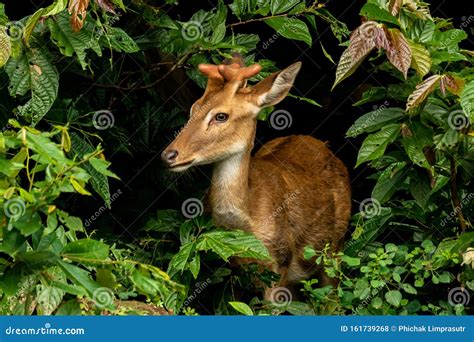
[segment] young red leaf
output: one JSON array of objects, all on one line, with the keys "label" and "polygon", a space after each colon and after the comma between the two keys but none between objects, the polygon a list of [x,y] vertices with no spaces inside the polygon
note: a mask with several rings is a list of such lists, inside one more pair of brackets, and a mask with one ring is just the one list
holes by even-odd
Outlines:
[{"label": "young red leaf", "polygon": [[389,46],[386,50],[387,57],[393,66],[400,70],[406,79],[408,70],[410,66],[412,58],[412,53],[408,42],[402,33],[397,29],[387,29],[387,38],[389,42]]},{"label": "young red leaf", "polygon": [[406,111],[409,111],[415,108],[425,100],[428,96],[430,94],[434,91],[443,75],[433,75],[417,85],[415,90],[408,98],[406,107]]},{"label": "young red leaf", "polygon": [[76,32],[80,31],[86,19],[87,13],[87,9],[89,5],[89,0],[70,0],[69,2],[68,11],[71,15],[70,21],[72,29]]}]

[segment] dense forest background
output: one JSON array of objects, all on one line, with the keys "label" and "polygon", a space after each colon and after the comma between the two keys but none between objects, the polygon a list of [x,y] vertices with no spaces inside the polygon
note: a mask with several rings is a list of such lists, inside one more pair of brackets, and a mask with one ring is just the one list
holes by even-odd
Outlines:
[{"label": "dense forest background", "polygon": [[[134,314],[284,314],[464,314],[469,312],[473,284],[472,179],[474,156],[472,136],[474,17],[467,15],[462,3],[405,1],[287,1],[265,0],[205,1],[103,0],[37,1],[4,1],[0,8],[1,21],[0,118],[2,128],[2,226],[0,254],[2,313],[7,314]],[[275,137],[305,133],[327,142],[350,171],[353,194],[353,215],[344,253],[332,255],[327,251],[304,251],[341,281],[337,288],[319,288],[315,279],[301,283],[301,299],[283,292],[282,303],[266,303],[260,297],[260,289],[247,287],[256,277],[268,283],[276,276],[270,272],[259,273],[255,265],[232,267],[228,257],[250,253],[257,258],[266,258],[264,247],[246,234],[222,231],[205,215],[189,214],[183,204],[192,199],[201,199],[210,181],[211,166],[199,167],[183,174],[171,174],[161,164],[160,153],[187,120],[190,106],[202,93],[205,80],[196,70],[198,63],[218,63],[234,51],[240,52],[251,62],[262,63],[261,78],[298,60],[304,64],[289,98],[260,116],[255,149]],[[376,21],[391,43],[362,47],[374,52],[360,54],[361,65],[343,65],[342,52],[355,50],[358,30]],[[286,109],[291,123],[277,129],[270,121],[273,109]],[[14,204],[19,213],[11,214],[8,205]]]}]

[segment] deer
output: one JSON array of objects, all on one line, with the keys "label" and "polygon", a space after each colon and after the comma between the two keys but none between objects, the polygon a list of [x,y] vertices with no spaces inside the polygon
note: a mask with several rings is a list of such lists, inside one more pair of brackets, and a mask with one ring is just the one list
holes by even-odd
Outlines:
[{"label": "deer", "polygon": [[211,184],[207,194],[207,199],[214,224],[229,229],[238,229],[253,233],[268,249],[272,260],[264,265],[280,276],[279,281],[264,289],[264,299],[271,300],[275,288],[285,288],[294,293],[294,286],[302,280],[315,276],[319,278],[321,286],[335,283],[313,261],[303,259],[303,248],[308,245],[320,251],[328,244],[334,252],[342,248],[351,212],[351,194],[348,171],[342,161],[333,154],[325,143],[309,135],[294,135],[277,138],[266,143],[252,156],[257,124],[257,117],[261,109],[279,104],[288,94],[302,65],[297,62],[280,71],[274,73],[252,86],[247,84],[248,79],[260,73],[261,67],[258,63],[246,67],[242,56],[236,53],[219,65],[199,64],[198,69],[207,79],[207,84],[203,95],[191,107],[189,120],[172,142],[162,151],[161,158],[171,171],[182,172],[193,166],[208,164],[213,164]]}]

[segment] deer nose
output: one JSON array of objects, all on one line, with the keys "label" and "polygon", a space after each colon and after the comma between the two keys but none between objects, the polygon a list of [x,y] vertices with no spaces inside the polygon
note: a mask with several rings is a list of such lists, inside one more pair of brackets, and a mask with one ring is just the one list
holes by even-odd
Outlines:
[{"label": "deer nose", "polygon": [[172,164],[175,160],[178,155],[178,151],[176,150],[165,150],[164,152],[163,150],[161,157],[164,162],[168,164]]}]

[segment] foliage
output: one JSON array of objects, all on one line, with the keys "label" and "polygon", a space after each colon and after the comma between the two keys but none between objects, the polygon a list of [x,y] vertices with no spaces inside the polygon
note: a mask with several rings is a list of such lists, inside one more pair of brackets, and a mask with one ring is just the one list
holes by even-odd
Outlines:
[{"label": "foliage", "polygon": [[[467,33],[454,27],[448,19],[432,18],[426,5],[418,1],[369,1],[360,11],[365,21],[349,35],[346,25],[333,16],[322,2],[294,0],[214,1],[214,7],[190,13],[187,7],[174,1],[56,0],[43,9],[32,6],[28,16],[16,21],[10,18],[4,4],[0,3],[0,83],[9,85],[0,90],[0,118],[3,128],[0,134],[0,302],[2,314],[225,314],[301,314],[330,313],[347,314],[464,313],[464,307],[446,305],[446,285],[473,288],[473,273],[468,263],[461,267],[461,256],[473,244],[470,206],[474,155],[471,124],[474,120],[473,53],[460,47]],[[306,250],[307,257],[326,267],[328,275],[340,280],[338,286],[318,288],[316,278],[302,283],[302,299],[284,304],[261,301],[261,289],[278,279],[276,275],[252,262],[233,268],[233,259],[267,260],[268,254],[261,242],[247,232],[222,230],[204,216],[183,217],[181,212],[163,209],[186,198],[203,196],[202,179],[194,173],[177,179],[162,171],[156,158],[176,129],[185,123],[190,102],[199,94],[207,81],[197,70],[198,63],[217,63],[235,51],[245,55],[247,63],[259,62],[264,70],[250,81],[255,82],[277,70],[276,61],[261,57],[260,51],[284,38],[306,47],[316,44],[331,62],[332,58],[320,39],[321,27],[328,27],[335,41],[346,47],[337,66],[335,86],[353,74],[368,56],[374,72],[391,76],[380,79],[381,86],[368,89],[356,106],[383,100],[384,104],[357,119],[346,135],[352,138],[367,134],[358,153],[357,166],[368,164],[375,169],[373,193],[352,219],[352,238],[347,242],[344,253]],[[275,34],[265,42],[257,33],[256,24],[262,24]],[[292,93],[290,97],[319,107],[316,100]],[[121,216],[115,217],[122,209],[134,215],[125,225]],[[397,244],[387,244],[382,237],[389,232],[399,235],[392,239]],[[138,178],[135,157],[146,160]],[[129,198],[122,207],[117,199],[124,192]],[[166,190],[165,200],[152,189]],[[115,174],[129,176],[123,183]],[[119,206],[112,216],[107,210]],[[269,110],[258,117],[265,120]]]}]

